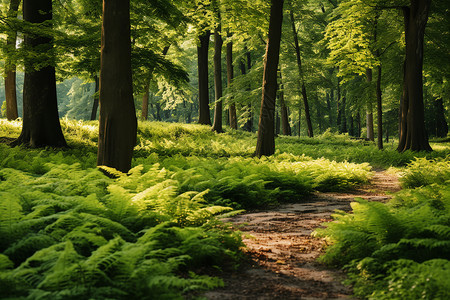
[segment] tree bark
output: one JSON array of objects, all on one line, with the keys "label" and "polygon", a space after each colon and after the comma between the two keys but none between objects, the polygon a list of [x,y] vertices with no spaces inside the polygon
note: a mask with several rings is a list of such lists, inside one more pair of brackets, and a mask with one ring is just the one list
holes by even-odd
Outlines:
[{"label": "tree bark", "polygon": [[122,172],[128,172],[131,167],[134,146],[136,142],[137,122],[133,95],[131,61],[130,16],[130,0],[103,0],[103,7],[102,38],[100,81],[100,110],[98,150],[97,165],[103,165],[114,168]]},{"label": "tree bark", "polygon": [[436,114],[435,123],[434,121],[435,133],[436,137],[440,137],[443,138],[447,136],[448,132],[448,125],[445,116],[445,109],[442,98],[439,98],[434,101],[434,105]]},{"label": "tree bark", "polygon": [[[253,128],[253,118],[252,105],[250,102],[246,107],[247,110],[249,115],[247,120],[244,125],[244,130],[250,132],[252,132]],[[247,66],[247,70],[248,72],[251,68],[251,55],[250,51],[247,51],[246,56]],[[241,71],[242,75],[245,75],[246,73],[245,65],[244,62],[241,61],[240,68],[241,66]],[[248,90],[250,90],[250,87],[248,87]]]},{"label": "tree bark", "polygon": [[[373,117],[373,110],[372,101],[369,96],[367,105],[366,118],[367,140],[374,141],[374,136]],[[372,75],[373,77],[372,69],[368,69],[367,68],[366,73],[367,82],[370,83],[372,82]]]},{"label": "tree bark", "polygon": [[96,120],[97,118],[97,113],[99,102],[99,77],[97,76],[94,77],[95,83],[95,89],[93,105],[91,116],[90,120]]},{"label": "tree bark", "polygon": [[269,24],[269,31],[265,57],[262,90],[262,94],[261,109],[258,130],[258,136],[255,155],[259,157],[264,156],[269,156],[275,153],[274,119],[275,115],[275,104],[277,88],[277,72],[279,60],[280,43],[281,39],[283,12],[283,0],[271,0],[271,4]]},{"label": "tree bark", "polygon": [[[232,53],[233,55],[233,44],[231,40],[227,45],[226,53],[227,71],[227,86],[230,87],[234,77],[233,58]],[[231,102],[229,105],[229,123],[231,128],[236,130],[237,128],[237,116],[236,107],[235,103],[231,100]],[[231,37],[230,33],[227,37]]]},{"label": "tree bark", "polygon": [[209,100],[208,71],[208,53],[210,32],[209,30],[199,36],[200,44],[197,48],[198,58],[198,79],[199,101],[199,118],[198,123],[205,125],[211,125],[210,115]]},{"label": "tree bark", "polygon": [[406,115],[402,110],[402,117],[406,116],[406,128],[401,128],[407,132],[401,132],[405,139],[404,146],[399,142],[399,151],[403,152],[407,150],[418,151],[430,151],[432,150],[429,144],[425,126],[423,95],[423,78],[422,80],[424,36],[431,0],[411,0],[411,4],[409,8],[404,7],[404,17],[406,32],[405,30],[406,48],[405,79],[407,94],[407,98],[403,99],[408,102],[408,109]]},{"label": "tree bark", "polygon": [[305,116],[307,124],[308,133],[308,137],[313,137],[313,131],[310,113],[309,104],[307,97],[306,87],[305,84],[301,61],[300,51],[297,32],[295,26],[295,21],[292,9],[291,9],[290,13],[290,17],[293,34],[294,38],[294,42],[296,53],[297,64],[301,81],[302,96],[303,98],[305,112]]},{"label": "tree bark", "polygon": [[382,101],[381,80],[382,69],[380,64],[377,68],[378,72],[377,73],[376,96],[377,100],[377,144],[379,150],[383,150],[383,127],[382,118]]},{"label": "tree bark", "polygon": [[141,120],[144,121],[148,119],[149,98],[150,90],[149,92],[150,83],[151,82],[147,81],[144,87],[144,94],[142,100],[142,107],[141,116]]},{"label": "tree bark", "polygon": [[222,60],[221,51],[222,53],[223,40],[220,34],[220,25],[214,32],[214,74],[215,96],[215,101],[214,122],[212,126],[212,130],[218,133],[222,133],[223,131],[222,123],[223,113],[223,109],[222,100],[218,100],[222,97],[222,91],[223,87],[222,82]]},{"label": "tree bark", "polygon": [[280,76],[280,84],[281,88],[279,92],[280,105],[281,117],[281,124],[282,134],[288,136],[292,135],[291,134],[291,130],[289,122],[289,117],[287,107],[284,98],[284,93],[283,88],[281,74]]},{"label": "tree bark", "polygon": [[[50,65],[43,66],[38,64],[43,63],[48,64],[48,59],[52,60],[53,44],[51,37],[42,35],[33,35],[25,32],[24,39],[25,46],[32,51],[36,51],[38,59],[42,61],[31,60],[29,57],[25,58],[25,73],[23,93],[23,125],[21,134],[17,140],[13,142],[13,145],[22,144],[31,147],[42,147],[46,146],[57,147],[63,147],[67,146],[60,125],[58,113],[55,71],[55,67]],[[47,22],[52,20],[52,0],[24,0],[23,7],[23,17],[25,21],[43,26],[49,26]],[[41,59],[38,55],[45,55]],[[42,25],[45,21],[46,25]]]},{"label": "tree bark", "polygon": [[[7,37],[6,46],[8,51],[6,56],[5,63],[5,82],[4,80],[5,88],[6,114],[7,120],[14,120],[18,118],[17,100],[16,83],[16,66],[12,59],[10,58],[16,50],[16,46],[17,32],[14,28],[12,31],[8,33]],[[12,19],[16,19],[18,14],[18,10],[21,0],[11,0],[9,9],[8,14],[8,18]]]}]

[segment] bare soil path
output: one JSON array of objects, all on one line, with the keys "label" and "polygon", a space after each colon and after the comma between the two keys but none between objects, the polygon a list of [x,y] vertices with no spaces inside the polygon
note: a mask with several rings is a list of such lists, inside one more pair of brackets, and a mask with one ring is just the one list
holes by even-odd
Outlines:
[{"label": "bare soil path", "polygon": [[203,295],[208,299],[258,299],[262,300],[283,299],[352,299],[352,293],[351,289],[341,284],[345,274],[337,270],[332,270],[315,261],[323,251],[325,243],[322,239],[312,237],[311,233],[323,223],[331,220],[331,214],[337,209],[349,211],[351,203],[355,197],[359,197],[375,201],[387,201],[390,197],[389,193],[400,190],[398,178],[383,171],[376,171],[369,184],[345,193],[316,193],[302,203],[286,204],[274,210],[255,212],[236,216],[230,220],[244,233],[243,240],[247,247],[245,251],[249,258],[249,263],[236,273],[226,275],[224,288],[208,292]]}]

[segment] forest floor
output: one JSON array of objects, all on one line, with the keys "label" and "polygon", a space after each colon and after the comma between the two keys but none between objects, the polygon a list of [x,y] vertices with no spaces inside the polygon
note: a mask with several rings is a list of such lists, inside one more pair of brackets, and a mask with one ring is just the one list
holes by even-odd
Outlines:
[{"label": "forest floor", "polygon": [[400,187],[397,176],[381,171],[376,171],[369,184],[347,192],[335,193],[316,193],[301,203],[286,204],[274,210],[253,212],[236,216],[229,220],[243,233],[243,241],[246,246],[245,250],[248,260],[239,271],[224,276],[225,287],[217,290],[207,292],[202,296],[212,300],[239,299],[257,299],[261,300],[284,299],[352,299],[352,292],[350,287],[345,286],[341,283],[346,275],[341,271],[331,269],[315,261],[323,253],[326,242],[322,239],[311,236],[311,233],[323,223],[332,220],[331,215],[337,209],[347,211],[351,210],[350,204],[356,196],[373,201],[386,201],[391,197],[390,193],[398,191]]}]

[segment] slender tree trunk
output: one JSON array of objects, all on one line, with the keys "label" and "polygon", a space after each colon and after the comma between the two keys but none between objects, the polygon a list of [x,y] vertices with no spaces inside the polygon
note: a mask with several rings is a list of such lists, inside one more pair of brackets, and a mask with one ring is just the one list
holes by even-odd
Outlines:
[{"label": "slender tree trunk", "polygon": [[281,37],[283,13],[283,0],[271,0],[271,4],[269,24],[269,31],[264,64],[261,109],[258,130],[258,136],[255,155],[259,157],[264,156],[269,156],[275,153],[274,119],[275,115],[275,104],[277,88],[277,72],[279,60],[279,54]]},{"label": "slender tree trunk", "polygon": [[[252,105],[250,102],[246,107],[247,110],[249,115],[247,120],[245,124],[244,125],[244,130],[250,132],[252,132],[253,128],[253,118]],[[251,68],[251,55],[250,51],[247,51],[246,55],[247,67],[248,72]],[[244,62],[241,62],[240,68],[241,66],[241,71],[242,75],[245,75],[246,73],[245,66]],[[248,87],[248,90],[250,90],[250,87]]]},{"label": "slender tree trunk", "polygon": [[356,129],[357,133],[356,131],[356,137],[361,137],[361,127],[362,129],[361,122],[361,118],[359,110],[357,111],[356,122],[357,127]]},{"label": "slender tree trunk", "polygon": [[291,134],[291,130],[289,122],[289,117],[287,107],[285,102],[284,95],[282,80],[281,73],[280,75],[280,84],[281,88],[279,92],[280,105],[281,117],[281,122],[282,134],[288,136],[292,135]]},{"label": "slender tree trunk", "polygon": [[200,44],[197,48],[198,58],[198,79],[199,101],[199,124],[207,125],[211,125],[210,115],[209,100],[208,67],[208,55],[209,41],[210,31],[206,31],[201,35],[199,36]]},{"label": "slender tree trunk", "polygon": [[[7,34],[7,39],[6,43],[7,51],[5,62],[5,90],[6,112],[6,116],[8,120],[14,120],[18,118],[17,100],[16,85],[16,66],[11,57],[16,51],[16,46],[17,32],[15,29],[11,29],[12,31]],[[18,14],[18,10],[21,0],[11,0],[9,9],[8,14],[8,19],[16,19]]]},{"label": "slender tree trunk", "polygon": [[[370,96],[367,104],[366,119],[367,139],[371,141],[374,141],[374,136],[373,117],[373,113],[372,98],[371,100]],[[368,69],[367,68],[366,73],[367,82],[370,83],[372,82],[372,78],[373,72],[372,74],[372,69]]]},{"label": "slender tree trunk", "polygon": [[214,71],[215,99],[215,103],[214,122],[212,126],[212,130],[219,133],[223,132],[222,122],[223,114],[223,109],[222,100],[218,100],[222,97],[222,57],[221,55],[223,42],[222,38],[220,34],[220,25],[214,32]]},{"label": "slender tree trunk", "polygon": [[334,91],[335,90],[331,89],[330,94],[330,100],[329,113],[330,123],[330,127],[333,127],[335,124],[333,116],[333,112],[332,110],[334,99]]},{"label": "slender tree trunk", "polygon": [[346,109],[346,97],[345,94],[342,98],[342,105],[341,109],[342,111],[341,122],[342,128],[341,132],[345,133],[348,132],[347,127]]},{"label": "slender tree trunk", "polygon": [[435,124],[435,133],[437,137],[439,137],[443,138],[447,136],[448,132],[448,125],[445,116],[445,109],[442,98],[439,98],[434,101],[434,105],[436,113]]},{"label": "slender tree trunk", "polygon": [[102,38],[100,82],[100,104],[99,135],[97,165],[103,165],[114,168],[122,172],[128,172],[131,167],[134,146],[136,142],[137,122],[133,96],[132,81],[131,58],[130,19],[130,0],[103,0]]},{"label": "slender tree trunk", "polygon": [[[230,87],[233,80],[234,74],[233,75],[234,70],[233,65],[233,44],[231,40],[227,45],[226,53],[227,69],[227,86]],[[236,106],[232,99],[229,105],[229,123],[231,128],[236,130],[237,128],[237,117]],[[231,37],[230,33],[228,36]]]},{"label": "slender tree trunk", "polygon": [[406,128],[401,128],[406,130],[406,141],[402,150],[399,144],[399,150],[403,152],[407,150],[418,151],[424,150],[428,152],[432,150],[429,144],[425,127],[424,114],[422,70],[423,68],[423,58],[424,36],[431,0],[411,0],[411,6],[408,8],[404,8],[405,23],[406,31],[406,62],[405,67],[408,108],[406,115]]},{"label": "slender tree trunk", "polygon": [[337,106],[337,114],[336,123],[339,134],[340,132],[341,134],[342,111],[341,113],[341,94],[340,85],[340,81],[338,78],[337,91],[337,102],[336,100]]},{"label": "slender tree trunk", "polygon": [[[32,147],[42,147],[47,146],[58,147],[62,147],[66,146],[66,142],[62,133],[58,113],[55,71],[55,66],[43,66],[38,64],[55,58],[49,56],[53,51],[53,42],[51,37],[39,35],[33,35],[25,33],[24,43],[30,50],[34,51],[37,57],[32,60],[28,58],[25,59],[25,73],[23,93],[23,125],[21,135],[12,145],[22,144]],[[43,26],[52,26],[47,22],[52,20],[52,0],[24,0],[23,7],[23,17],[25,21]],[[42,61],[35,61],[40,58]],[[38,57],[43,54],[42,58]]]},{"label": "slender tree trunk", "polygon": [[308,130],[308,137],[313,137],[313,130],[311,121],[309,105],[307,97],[307,95],[302,67],[301,60],[300,51],[297,32],[295,26],[295,21],[292,9],[291,8],[290,15],[291,23],[293,32],[295,49],[296,51],[297,64],[298,66],[299,74],[301,81],[302,95],[304,104],[305,114]]},{"label": "slender tree trunk", "polygon": [[91,112],[91,116],[90,120],[96,120],[97,118],[97,112],[99,104],[99,87],[100,81],[99,83],[99,78],[96,74],[94,77],[95,83],[95,90],[93,102],[93,107]]},{"label": "slender tree trunk", "polygon": [[142,107],[141,116],[141,120],[144,121],[148,119],[149,98],[150,90],[149,92],[150,83],[151,82],[147,81],[144,88],[144,94],[142,100]]},{"label": "slender tree trunk", "polygon": [[377,141],[378,149],[381,150],[383,149],[383,134],[382,113],[382,101],[381,80],[381,75],[382,69],[380,64],[377,68],[378,69],[376,90],[377,106],[377,128],[378,126],[377,133]]}]

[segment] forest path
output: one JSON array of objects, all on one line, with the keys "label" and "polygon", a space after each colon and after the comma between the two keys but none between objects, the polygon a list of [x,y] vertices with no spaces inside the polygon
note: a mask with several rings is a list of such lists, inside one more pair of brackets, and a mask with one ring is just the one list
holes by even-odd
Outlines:
[{"label": "forest path", "polygon": [[352,290],[340,283],[344,277],[343,273],[338,270],[332,270],[315,261],[323,251],[325,243],[322,239],[312,237],[311,233],[323,223],[331,220],[331,215],[336,209],[350,211],[350,203],[357,197],[375,201],[385,201],[392,197],[388,194],[400,190],[398,178],[383,171],[376,171],[369,184],[348,192],[334,193],[316,193],[301,203],[286,204],[274,210],[249,213],[233,217],[230,221],[236,225],[243,233],[243,239],[249,259],[249,263],[236,273],[224,275],[225,287],[220,289],[205,293],[204,297],[211,300],[226,299],[257,299],[262,300],[283,299],[352,299]]}]

